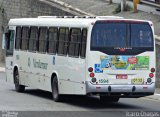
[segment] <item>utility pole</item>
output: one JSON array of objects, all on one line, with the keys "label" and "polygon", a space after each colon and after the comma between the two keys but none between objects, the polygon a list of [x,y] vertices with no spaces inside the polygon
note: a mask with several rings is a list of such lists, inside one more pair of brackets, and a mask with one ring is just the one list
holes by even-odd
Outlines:
[{"label": "utility pole", "polygon": [[141,3],[140,2],[140,0],[135,0],[133,1],[134,5],[134,12],[135,14],[138,10],[137,9],[137,4]]},{"label": "utility pole", "polygon": [[121,0],[121,12],[125,11],[126,9],[126,0]]}]

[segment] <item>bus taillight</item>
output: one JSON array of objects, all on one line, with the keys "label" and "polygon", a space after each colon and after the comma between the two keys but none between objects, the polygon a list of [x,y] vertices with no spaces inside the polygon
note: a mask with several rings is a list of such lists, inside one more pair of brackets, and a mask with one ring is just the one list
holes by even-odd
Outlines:
[{"label": "bus taillight", "polygon": [[155,72],[155,68],[151,68],[151,71],[152,73]]},{"label": "bus taillight", "polygon": [[150,78],[153,78],[154,76],[153,72],[152,74],[151,72],[149,75]]},{"label": "bus taillight", "polygon": [[96,75],[93,73],[94,72],[90,73],[90,77],[92,78]]},{"label": "bus taillight", "polygon": [[91,68],[90,66],[88,69],[89,72],[92,72],[93,70],[92,66]]}]

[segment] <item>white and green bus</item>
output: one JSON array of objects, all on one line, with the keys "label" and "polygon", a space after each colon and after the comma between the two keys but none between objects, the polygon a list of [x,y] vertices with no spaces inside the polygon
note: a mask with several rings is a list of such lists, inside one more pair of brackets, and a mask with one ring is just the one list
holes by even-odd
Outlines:
[{"label": "white and green bus", "polygon": [[155,90],[155,70],[156,66],[155,61],[155,44],[153,23],[149,21],[130,19],[126,19],[119,17],[110,16],[110,17],[105,16],[89,17],[74,17],[42,16],[37,18],[33,18],[11,19],[9,22],[7,32],[5,33],[6,51],[6,80],[15,84],[16,91],[21,92],[25,90],[25,87],[33,87],[51,92],[52,92],[54,101],[60,101],[64,95],[96,95],[100,96],[100,100],[114,102],[118,102],[119,98],[135,98],[144,96],[153,95]]}]

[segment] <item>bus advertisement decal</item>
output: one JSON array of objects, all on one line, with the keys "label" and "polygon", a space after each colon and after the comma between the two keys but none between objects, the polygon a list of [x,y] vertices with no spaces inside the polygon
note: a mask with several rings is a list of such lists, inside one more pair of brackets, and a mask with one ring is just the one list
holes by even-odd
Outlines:
[{"label": "bus advertisement decal", "polygon": [[106,70],[104,69],[109,70],[109,69],[116,70],[148,70],[149,68],[149,56],[118,56],[114,55],[116,56],[100,56],[101,63],[100,67],[101,65],[101,69]]}]

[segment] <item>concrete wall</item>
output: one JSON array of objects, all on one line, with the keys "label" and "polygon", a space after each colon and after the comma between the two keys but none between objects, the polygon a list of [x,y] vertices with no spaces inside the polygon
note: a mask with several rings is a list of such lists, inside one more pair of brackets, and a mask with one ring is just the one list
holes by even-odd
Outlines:
[{"label": "concrete wall", "polygon": [[[0,48],[1,48],[2,37],[3,32],[4,32],[5,27],[6,27],[9,20],[9,19],[14,18],[31,17],[35,17],[45,15],[55,15],[59,16],[68,15],[74,15],[68,12],[63,9],[63,10],[56,7],[54,7],[51,5],[45,4],[45,3],[38,0],[0,0]],[[0,49],[0,63],[4,61],[4,55],[2,51],[2,49]]]}]

